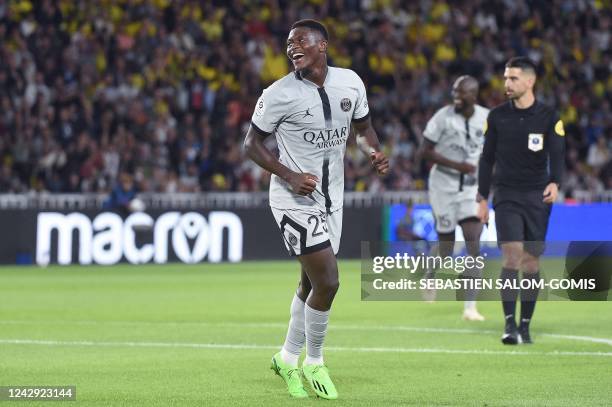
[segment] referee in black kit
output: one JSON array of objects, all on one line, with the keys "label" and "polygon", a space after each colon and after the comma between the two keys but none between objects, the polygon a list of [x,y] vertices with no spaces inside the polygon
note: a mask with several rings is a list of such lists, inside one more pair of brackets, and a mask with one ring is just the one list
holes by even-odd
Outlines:
[{"label": "referee in black kit", "polygon": [[[529,331],[529,325],[534,311],[538,293],[538,288],[518,290],[518,271],[523,271],[523,279],[539,281],[539,256],[544,252],[544,245],[552,204],[557,197],[564,166],[564,128],[559,116],[552,108],[537,101],[534,95],[534,87],[536,80],[536,65],[527,57],[514,57],[505,64],[504,79],[505,93],[509,101],[491,110],[487,122],[484,147],[479,166],[478,186],[479,217],[484,224],[488,222],[488,198],[492,181],[493,169],[495,165],[495,190],[493,203],[496,213],[497,236],[503,255],[501,277],[505,285],[501,292],[503,310],[505,317],[505,329],[501,340],[505,344],[532,343]],[[521,301],[520,322],[517,328],[515,316],[517,298],[520,292]]]}]

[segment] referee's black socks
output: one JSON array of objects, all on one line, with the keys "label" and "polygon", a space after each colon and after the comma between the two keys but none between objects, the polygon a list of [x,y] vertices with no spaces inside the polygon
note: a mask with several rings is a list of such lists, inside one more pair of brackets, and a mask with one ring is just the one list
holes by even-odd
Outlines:
[{"label": "referee's black socks", "polygon": [[[518,287],[518,270],[504,267],[501,272],[500,278],[502,281],[502,288],[500,291],[502,300],[503,310],[506,322],[512,321],[515,322],[516,301],[519,293],[519,289],[513,287]],[[510,280],[512,283],[508,284]]]},{"label": "referee's black socks", "polygon": [[523,280],[531,280],[530,287],[525,289],[521,288],[521,301],[520,324],[528,326],[534,312],[537,299],[539,291],[539,287],[537,286],[537,282],[540,281],[540,274],[538,270],[536,273],[523,273]]}]

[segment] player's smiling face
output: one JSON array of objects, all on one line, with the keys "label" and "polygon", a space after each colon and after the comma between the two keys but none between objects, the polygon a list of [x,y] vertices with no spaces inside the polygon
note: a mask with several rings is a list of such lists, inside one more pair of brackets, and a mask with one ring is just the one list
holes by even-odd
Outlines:
[{"label": "player's smiling face", "polygon": [[464,109],[472,106],[476,103],[477,97],[477,93],[474,89],[470,88],[468,84],[464,81],[458,79],[453,86],[452,92],[453,104],[456,111],[460,111]]},{"label": "player's smiling face", "polygon": [[296,71],[301,71],[309,68],[314,64],[320,61],[326,50],[327,42],[319,33],[306,27],[298,27],[290,31],[287,41],[287,55],[292,62]]}]

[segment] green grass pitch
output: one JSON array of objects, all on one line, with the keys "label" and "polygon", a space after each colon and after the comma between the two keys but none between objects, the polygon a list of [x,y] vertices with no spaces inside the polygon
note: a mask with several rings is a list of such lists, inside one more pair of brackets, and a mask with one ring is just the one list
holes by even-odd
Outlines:
[{"label": "green grass pitch", "polygon": [[[483,323],[461,322],[461,302],[361,302],[359,261],[340,262],[341,286],[332,311],[325,358],[341,396],[337,401],[289,399],[281,380],[269,368],[270,358],[284,340],[290,303],[298,276],[298,266],[294,261],[208,265],[162,265],[98,267],[0,268],[0,385],[77,385],[77,401],[58,404],[97,406],[272,406],[333,404],[339,406],[457,405],[480,406],[536,406],[612,405],[612,303],[539,302],[532,326],[534,346],[505,347],[499,342],[502,326],[501,305],[495,302],[480,303],[479,308],[488,320]],[[42,405],[38,402],[24,403],[4,402],[10,405]]]}]

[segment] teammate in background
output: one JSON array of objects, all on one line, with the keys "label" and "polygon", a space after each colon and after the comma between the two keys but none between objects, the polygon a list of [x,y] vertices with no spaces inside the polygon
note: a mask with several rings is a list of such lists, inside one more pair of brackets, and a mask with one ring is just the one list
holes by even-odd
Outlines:
[{"label": "teammate in background", "polygon": [[505,317],[505,328],[502,340],[503,344],[532,343],[529,326],[533,315],[538,294],[538,288],[520,289],[521,304],[520,323],[517,329],[515,317],[516,301],[520,290],[512,288],[517,286],[519,269],[523,271],[523,279],[539,281],[539,257],[543,252],[552,203],[556,201],[564,167],[564,130],[562,121],[553,109],[536,100],[533,91],[536,80],[536,65],[527,57],[514,57],[507,62],[504,73],[505,92],[509,101],[493,109],[488,116],[484,148],[480,163],[478,186],[479,216],[484,223],[488,221],[488,198],[492,181],[493,166],[495,165],[495,192],[493,202],[496,213],[497,238],[502,250],[502,266],[501,279],[506,280],[504,284],[512,282],[512,286],[501,290],[502,304]]},{"label": "teammate in background", "polygon": [[[302,365],[302,374],[317,395],[327,399],[336,399],[338,394],[323,360],[323,347],[332,302],[339,286],[336,256],[339,248],[341,234],[344,181],[344,158],[347,140],[353,126],[359,146],[370,157],[372,165],[381,176],[389,170],[389,161],[380,150],[378,138],[371,124],[365,86],[357,74],[350,70],[327,66],[328,31],[320,22],[313,20],[300,20],[292,25],[287,41],[287,55],[294,65],[295,71],[277,81],[264,90],[257,103],[244,144],[247,156],[272,174],[270,186],[270,206],[290,255],[296,255],[301,265],[301,279],[291,305],[289,326],[284,345],[272,359],[272,368],[286,383],[291,396],[299,398],[308,397],[299,376],[298,361],[302,348],[306,343],[306,357]],[[275,135],[280,155],[278,159],[263,144],[264,138]]]},{"label": "teammate in background", "polygon": [[[474,200],[477,188],[477,166],[484,141],[483,133],[489,109],[476,104],[478,95],[479,85],[475,78],[466,75],[458,78],[455,82],[452,90],[453,104],[444,107],[437,111],[427,124],[424,133],[424,142],[422,146],[422,157],[434,163],[429,176],[429,198],[435,219],[437,233],[439,238],[438,255],[444,257],[452,255],[455,239],[455,231],[457,224],[461,226],[469,255],[476,257],[480,251],[479,242],[483,226],[478,216],[478,205]],[[476,304],[477,290],[466,290],[465,295],[463,319],[473,321],[483,321],[484,317],[477,311]],[[479,277],[477,269],[464,272],[467,277]],[[425,292],[426,300],[432,301],[435,297],[435,291]],[[433,271],[428,271],[425,278],[433,278]]]}]

